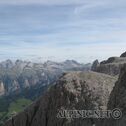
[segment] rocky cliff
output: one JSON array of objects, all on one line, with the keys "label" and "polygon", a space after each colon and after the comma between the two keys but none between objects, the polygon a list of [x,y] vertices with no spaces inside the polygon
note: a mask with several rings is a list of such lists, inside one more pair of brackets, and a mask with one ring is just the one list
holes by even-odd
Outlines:
[{"label": "rocky cliff", "polygon": [[6,122],[5,126],[92,126],[96,125],[100,122],[99,121],[94,119],[85,119],[81,118],[77,119],[73,118],[58,118],[57,115],[60,109],[61,110],[88,110],[92,109],[99,110],[106,110],[108,102],[109,97],[114,85],[116,78],[104,74],[93,72],[71,72],[67,74],[66,74],[57,81],[40,99],[35,102],[21,113]]},{"label": "rocky cliff", "polygon": [[111,57],[104,61],[102,61],[99,65],[97,60],[94,62],[92,67],[94,68],[91,70],[98,72],[108,74],[114,76],[118,76],[120,74],[120,70],[122,66],[126,63],[126,57],[124,52],[120,57]]},{"label": "rocky cliff", "polygon": [[63,73],[68,71],[85,70],[89,70],[90,68],[90,64],[81,64],[73,60],[68,60],[64,62],[59,63],[50,61],[48,61],[44,63],[34,63],[26,61],[16,60],[18,61],[14,62],[10,60],[6,60],[6,61],[0,63],[0,96],[3,95],[8,95],[11,93],[16,92],[14,91],[19,92],[26,88],[30,88],[35,86],[39,88],[42,86],[48,85],[58,79],[62,74]]},{"label": "rocky cliff", "polygon": [[91,70],[94,71],[98,68],[100,64],[98,60],[95,60],[92,65]]},{"label": "rocky cliff", "polygon": [[5,90],[3,82],[0,82],[0,95],[4,95],[5,94]]},{"label": "rocky cliff", "polygon": [[110,99],[108,104],[108,108],[109,110],[113,110],[115,108],[121,109],[119,110],[122,111],[122,117],[120,119],[116,120],[112,118],[108,120],[106,120],[104,126],[125,126],[126,124],[126,64],[122,67],[121,72],[121,73],[117,82],[110,96]]}]

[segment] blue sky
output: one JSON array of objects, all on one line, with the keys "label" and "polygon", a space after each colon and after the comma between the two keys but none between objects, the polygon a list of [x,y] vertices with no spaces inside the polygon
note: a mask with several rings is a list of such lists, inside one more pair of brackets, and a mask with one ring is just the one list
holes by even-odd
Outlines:
[{"label": "blue sky", "polygon": [[122,52],[126,51],[126,0],[115,1],[117,0],[103,0],[105,1],[97,0],[43,0],[17,0],[0,0],[0,60],[21,58],[24,59],[30,59],[35,60],[42,56],[42,60],[52,60],[61,61],[67,59],[74,59],[84,63],[91,62],[96,59],[102,60],[111,56],[119,56]]}]

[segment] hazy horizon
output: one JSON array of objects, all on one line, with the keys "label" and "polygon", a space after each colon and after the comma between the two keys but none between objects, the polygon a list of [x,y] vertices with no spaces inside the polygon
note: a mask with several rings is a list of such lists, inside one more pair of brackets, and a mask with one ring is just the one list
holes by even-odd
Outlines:
[{"label": "hazy horizon", "polygon": [[77,60],[79,62],[87,63],[95,60],[96,59],[103,60],[108,58],[112,56],[118,56],[126,50],[126,12],[126,1],[122,0],[118,1],[110,0],[103,1],[97,0],[71,0],[69,1],[65,0],[59,1],[61,0],[17,0],[1,0],[0,3],[0,61],[8,59],[29,59],[27,60],[36,59],[42,57],[43,60],[62,61],[69,59]]}]

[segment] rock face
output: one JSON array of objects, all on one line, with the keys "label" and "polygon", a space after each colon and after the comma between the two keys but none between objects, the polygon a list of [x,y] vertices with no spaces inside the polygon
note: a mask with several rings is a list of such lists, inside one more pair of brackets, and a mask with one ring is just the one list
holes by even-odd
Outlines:
[{"label": "rock face", "polygon": [[5,92],[5,90],[3,82],[0,82],[0,95],[3,95]]},{"label": "rock face", "polygon": [[125,51],[123,54],[122,53],[120,57],[126,57],[126,53]]},{"label": "rock face", "polygon": [[16,62],[12,62],[11,60],[7,60],[5,61],[0,63],[0,96],[3,95],[8,95],[16,91],[22,91],[22,89],[34,87],[34,86],[38,87],[48,85],[56,80],[65,72],[75,70],[73,71],[80,70],[89,70],[90,68],[90,66],[89,66],[75,62],[77,61],[72,60],[68,60],[64,62],[58,63],[50,61],[48,61],[44,63],[34,63],[26,61],[17,60]]},{"label": "rock face", "polygon": [[41,98],[26,109],[21,113],[11,119],[7,122],[6,122],[5,126],[93,126],[98,124],[99,122],[98,120],[90,119],[81,119],[83,118],[76,119],[65,118],[67,119],[60,118],[57,118],[57,113],[58,115],[59,110],[93,110],[91,109],[100,110],[105,110],[107,107],[109,97],[112,89],[116,80],[115,78],[104,74],[92,72],[71,72],[67,74],[66,74],[57,81]]},{"label": "rock face", "polygon": [[111,119],[106,121],[104,125],[105,126],[125,126],[126,124],[126,63],[121,70],[121,73],[117,82],[110,96],[110,99],[108,105],[108,109],[111,110],[115,108],[117,108],[121,110],[122,112],[122,117],[120,119],[116,120],[115,120],[111,118]]},{"label": "rock face", "polygon": [[100,64],[98,60],[95,60],[92,65],[91,70],[94,71],[95,71]]},{"label": "rock face", "polygon": [[122,66],[126,63],[126,57],[110,57],[109,59],[101,62],[100,65],[99,65],[92,70],[94,71],[107,74],[114,76],[116,76],[120,74],[120,70]]}]

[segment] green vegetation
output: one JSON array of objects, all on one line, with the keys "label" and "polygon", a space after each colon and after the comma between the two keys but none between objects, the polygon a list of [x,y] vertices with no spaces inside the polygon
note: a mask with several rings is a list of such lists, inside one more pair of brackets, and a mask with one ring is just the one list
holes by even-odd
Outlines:
[{"label": "green vegetation", "polygon": [[16,92],[7,96],[1,97],[0,100],[0,126],[3,126],[4,122],[11,117],[17,113],[22,111],[23,110],[36,99],[44,93],[48,88],[48,86],[44,86],[40,87],[35,87],[27,88],[23,90],[20,92]]},{"label": "green vegetation", "polygon": [[10,103],[7,111],[3,112],[0,112],[0,126],[2,126],[4,122],[4,121],[8,119],[19,112],[20,112],[24,109],[29,105],[33,102],[32,101],[28,99],[24,98],[20,98]]},{"label": "green vegetation", "polygon": [[20,112],[30,104],[32,103],[32,101],[28,99],[22,98],[21,98],[17,100],[16,101],[11,103],[9,107],[8,112],[10,114],[12,114],[16,112],[16,113]]}]

